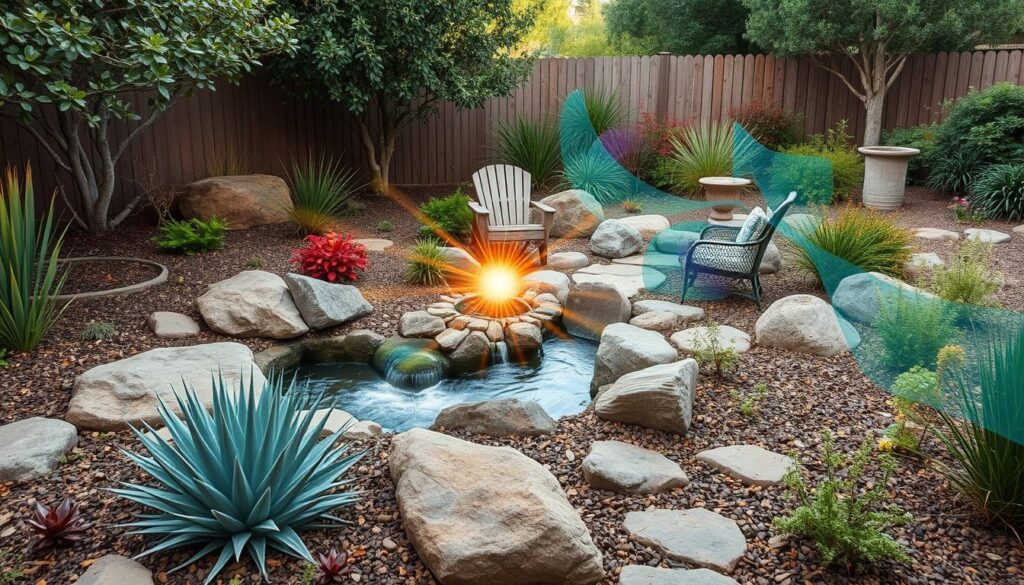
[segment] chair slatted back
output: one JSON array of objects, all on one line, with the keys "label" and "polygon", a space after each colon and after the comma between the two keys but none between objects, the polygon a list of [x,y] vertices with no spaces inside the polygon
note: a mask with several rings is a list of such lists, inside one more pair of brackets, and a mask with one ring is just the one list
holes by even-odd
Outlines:
[{"label": "chair slatted back", "polygon": [[508,226],[528,224],[530,219],[531,175],[523,169],[510,165],[491,165],[482,168],[472,175],[474,184],[480,203],[490,211],[488,224],[496,226]]}]

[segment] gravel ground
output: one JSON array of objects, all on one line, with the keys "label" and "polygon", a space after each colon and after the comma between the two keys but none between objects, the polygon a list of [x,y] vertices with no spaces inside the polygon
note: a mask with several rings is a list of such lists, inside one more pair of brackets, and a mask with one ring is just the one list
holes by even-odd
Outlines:
[{"label": "gravel ground", "polygon": [[[822,359],[757,346],[742,357],[740,368],[726,381],[703,374],[695,407],[695,421],[687,438],[598,420],[590,412],[561,419],[555,436],[509,440],[470,437],[481,443],[512,445],[551,469],[582,516],[603,554],[610,584],[625,564],[671,565],[649,548],[632,543],[620,525],[628,510],[706,506],[738,521],[748,541],[748,550],[733,576],[744,584],[861,583],[1023,583],[1024,547],[1012,536],[980,524],[940,476],[919,460],[904,458],[890,488],[893,501],[911,512],[915,522],[892,533],[910,549],[910,565],[882,564],[855,574],[822,567],[808,543],[772,539],[771,520],[789,509],[780,488],[749,488],[716,473],[693,458],[701,449],[743,442],[756,443],[782,453],[797,451],[816,459],[821,428],[833,428],[842,447],[850,450],[866,437],[875,436],[892,421],[886,395],[862,375],[851,355]],[[210,284],[259,261],[265,271],[286,272],[291,249],[301,241],[288,226],[272,226],[230,233],[224,250],[192,257],[162,255],[149,242],[155,228],[140,221],[103,237],[70,236],[67,255],[135,255],[165,263],[172,272],[168,283],[132,296],[77,302],[70,306],[35,353],[9,355],[10,365],[1,371],[0,424],[31,416],[63,416],[75,376],[93,366],[160,346],[217,341],[226,339],[205,329],[198,339],[181,342],[157,340],[144,324],[151,310],[180,311],[200,320],[193,301]],[[115,526],[141,510],[104,491],[120,481],[145,481],[118,450],[139,448],[131,433],[81,433],[79,445],[64,464],[46,479],[20,484],[0,484],[0,547],[5,554],[0,570],[19,564],[27,575],[17,583],[72,584],[91,560],[111,552],[132,556],[144,548],[144,541]],[[355,472],[365,500],[339,514],[351,524],[338,530],[306,533],[305,540],[314,552],[336,546],[358,559],[356,565],[361,583],[434,583],[402,531],[387,466],[390,439],[366,442],[367,454]],[[358,286],[377,310],[366,319],[316,335],[333,335],[351,328],[367,328],[391,335],[401,314],[433,300],[437,291],[402,284],[403,253],[414,240],[417,223],[410,214],[397,211],[445,188],[411,188],[398,200],[366,199],[367,209],[343,225],[360,236],[392,238],[397,244],[386,252],[370,254],[371,266]],[[682,464],[692,480],[689,486],[656,496],[629,496],[591,490],[581,476],[580,462],[593,440],[619,439],[659,451]],[[83,544],[43,557],[25,556],[28,543],[24,523],[36,501],[54,505],[65,496],[74,497],[93,526]],[[960,231],[945,204],[925,189],[909,189],[907,207],[893,216],[908,227],[936,227]],[[1024,257],[1024,236],[1015,235],[1012,242],[996,247],[997,268],[1006,278],[1000,299],[1008,309],[1024,310],[1020,258]],[[711,319],[752,332],[758,313],[751,302],[733,299],[699,303]],[[212,560],[205,560],[170,576],[164,573],[191,553],[160,554],[143,561],[162,583],[200,583]],[[764,279],[765,303],[802,291],[824,296],[805,276],[786,269]],[[741,416],[731,390],[749,390],[761,382],[770,389],[755,419]],[[268,566],[273,583],[298,583],[302,564],[288,556],[272,555]],[[80,341],[80,332],[89,321],[112,322],[118,332],[112,339],[92,342]],[[238,575],[243,584],[261,582],[250,562],[244,561],[222,572],[221,584]],[[949,259],[953,245],[918,240],[918,247]],[[585,239],[557,243],[555,248],[587,252]],[[394,231],[382,235],[373,228],[385,217],[394,223]],[[256,351],[270,345],[266,340],[243,340]],[[937,458],[945,457],[933,440],[925,448]],[[983,226],[1008,232],[1012,226],[992,222]],[[114,272],[117,268],[98,264],[98,271]],[[82,277],[102,283],[104,275]]]}]

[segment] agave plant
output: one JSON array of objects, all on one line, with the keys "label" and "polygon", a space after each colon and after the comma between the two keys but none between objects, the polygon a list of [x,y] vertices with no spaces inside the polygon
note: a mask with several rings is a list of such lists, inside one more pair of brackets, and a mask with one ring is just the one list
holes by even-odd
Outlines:
[{"label": "agave plant", "polygon": [[60,505],[53,507],[38,503],[35,510],[27,523],[31,530],[36,533],[37,538],[31,546],[31,550],[43,550],[80,541],[89,527],[81,516],[79,506],[73,502],[70,498],[66,498]]},{"label": "agave plant", "polygon": [[574,188],[588,192],[603,204],[617,203],[625,199],[633,193],[633,178],[613,157],[601,148],[596,148],[584,153],[570,156],[564,161],[564,179]]},{"label": "agave plant", "polygon": [[[314,562],[313,557],[298,535],[300,530],[323,527],[322,519],[337,520],[329,515],[331,510],[357,502],[360,494],[339,490],[352,480],[339,480],[364,454],[348,454],[348,445],[333,447],[344,428],[320,440],[327,416],[318,416],[319,398],[310,405],[293,380],[285,389],[282,377],[274,376],[258,392],[251,381],[240,381],[237,389],[229,388],[222,376],[213,380],[213,411],[209,413],[189,386],[176,399],[183,416],[179,419],[163,401],[158,410],[172,440],[160,439],[147,424],[146,432],[134,431],[151,456],[124,453],[162,486],[127,484],[113,492],[153,509],[155,513],[138,515],[129,525],[135,534],[153,535],[161,539],[138,557],[184,546],[199,546],[199,551],[174,571],[218,550],[220,554],[205,580],[208,585],[232,558],[237,561],[246,550],[266,577],[266,547]],[[304,415],[299,409],[309,406]]]}]

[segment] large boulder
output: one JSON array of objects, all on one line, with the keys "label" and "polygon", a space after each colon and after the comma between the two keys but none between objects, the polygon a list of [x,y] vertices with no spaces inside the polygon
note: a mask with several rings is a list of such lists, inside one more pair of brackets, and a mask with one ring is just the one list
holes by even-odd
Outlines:
[{"label": "large boulder", "polygon": [[504,332],[505,336],[505,341],[510,351],[516,359],[524,359],[534,355],[540,350],[543,342],[543,335],[539,326],[523,322],[507,324]]},{"label": "large boulder", "polygon": [[645,240],[650,240],[661,232],[670,229],[670,222],[665,216],[654,214],[636,215],[619,218],[618,221],[622,222],[636,229]]},{"label": "large boulder", "polygon": [[76,581],[76,585],[153,585],[153,577],[151,571],[136,561],[119,555],[105,555],[92,563],[83,575]]},{"label": "large boulder", "polygon": [[782,267],[782,261],[781,252],[774,242],[769,242],[762,257],[759,269],[760,274],[774,274],[780,271]]},{"label": "large boulder", "polygon": [[591,584],[604,577],[601,556],[578,512],[570,504],[555,477],[540,464],[512,448],[483,446],[424,429],[413,429],[394,437],[389,464],[403,526],[420,558],[442,585],[474,585],[495,584],[512,585]]},{"label": "large boulder", "polygon": [[57,466],[63,457],[75,447],[78,439],[76,427],[64,421],[37,417],[32,417],[0,426],[0,482],[32,480],[44,476]]},{"label": "large boulder", "polygon": [[639,230],[620,220],[611,219],[603,221],[594,232],[590,240],[590,249],[595,254],[609,258],[622,258],[639,253],[643,249],[644,241]]},{"label": "large boulder", "polygon": [[596,356],[592,385],[592,389],[614,382],[624,375],[654,365],[671,363],[678,359],[678,353],[665,339],[661,334],[624,323],[616,323],[606,326],[602,332]]},{"label": "large boulder", "polygon": [[561,272],[554,270],[540,270],[529,273],[523,278],[525,290],[533,290],[540,294],[549,293],[553,295],[560,303],[565,304],[569,295],[570,281],[568,276]]},{"label": "large boulder", "polygon": [[444,246],[439,248],[445,259],[445,271],[453,274],[459,278],[466,278],[470,275],[475,274],[480,270],[480,262],[473,257],[466,249],[460,247]]},{"label": "large boulder", "polygon": [[274,175],[251,175],[211,177],[188,185],[184,193],[177,198],[178,208],[186,219],[197,218],[207,222],[214,216],[227,221],[229,229],[244,229],[261,225],[290,222],[291,201],[288,187],[284,180]]},{"label": "large boulder", "polygon": [[303,319],[310,328],[320,329],[337,325],[368,315],[373,312],[373,307],[364,298],[359,289],[351,285],[329,282],[290,272],[284,278],[294,301]]},{"label": "large boulder", "polygon": [[605,326],[614,323],[623,323],[629,320],[631,309],[629,299],[621,289],[611,284],[594,282],[580,284],[571,290],[568,296],[563,317],[563,323],[568,333],[575,336],[595,340],[600,339]]},{"label": "large boulder", "polygon": [[595,413],[600,418],[686,435],[692,420],[692,412],[699,367],[694,359],[686,359],[676,362],[657,365],[624,375],[602,391],[594,402]]},{"label": "large boulder", "polygon": [[846,318],[857,322],[870,323],[877,319],[883,306],[888,306],[900,296],[928,298],[936,298],[929,293],[904,282],[878,272],[865,272],[851,275],[841,280],[832,296],[832,303]]},{"label": "large boulder", "polygon": [[511,398],[509,399],[498,399],[468,404],[458,404],[446,408],[439,413],[431,428],[435,430],[463,430],[476,434],[496,436],[521,435],[531,436],[553,434],[557,424],[537,402]]},{"label": "large boulder", "polygon": [[258,392],[262,387],[266,378],[253,361],[253,352],[246,346],[232,341],[181,347],[156,348],[121,360],[91,368],[77,378],[65,419],[80,429],[105,431],[125,429],[129,424],[137,426],[144,422],[154,425],[161,424],[157,406],[162,399],[174,413],[180,414],[174,393],[181,391],[183,382],[194,390],[200,401],[207,407],[212,407],[212,383],[214,375],[222,377],[229,388],[237,387],[240,376],[248,383],[250,378]]},{"label": "large boulder", "polygon": [[265,337],[277,339],[288,339],[307,333],[309,329],[294,302],[288,286],[279,275],[259,270],[246,270],[230,278],[209,285],[206,291],[197,301],[198,308],[207,325],[216,332],[237,337]]},{"label": "large boulder", "polygon": [[591,235],[595,229],[604,219],[603,207],[593,196],[583,190],[571,189],[543,198],[540,202],[555,209],[554,220],[551,230],[551,235],[556,237],[571,238],[583,238]]},{"label": "large boulder", "polygon": [[618,441],[594,441],[591,446],[590,453],[583,459],[582,468],[584,477],[591,486],[600,489],[631,494],[647,494],[656,493],[687,485],[688,477],[679,465],[659,453],[634,445]]},{"label": "large boulder", "polygon": [[754,331],[756,343],[762,346],[786,349],[821,356],[831,356],[850,350],[849,345],[835,313],[830,305],[820,298],[811,295],[799,294],[779,299],[763,312],[756,322]]}]

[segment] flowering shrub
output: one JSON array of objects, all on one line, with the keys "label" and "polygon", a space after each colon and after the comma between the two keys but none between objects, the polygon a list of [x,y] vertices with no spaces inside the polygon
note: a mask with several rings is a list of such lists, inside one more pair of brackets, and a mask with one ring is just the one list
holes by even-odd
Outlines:
[{"label": "flowering shrub", "polygon": [[322,236],[310,235],[305,238],[307,246],[293,251],[291,262],[298,272],[305,275],[330,282],[343,281],[356,281],[360,273],[367,268],[368,264],[365,248],[362,244],[352,242],[349,234],[328,233]]},{"label": "flowering shrub", "polygon": [[955,196],[948,208],[953,210],[955,218],[958,222],[976,223],[980,223],[984,218],[983,214],[976,209],[966,197]]},{"label": "flowering shrub", "polygon": [[649,151],[656,157],[667,157],[673,154],[672,139],[682,139],[684,130],[690,126],[689,122],[671,117],[661,120],[657,119],[650,112],[643,112],[638,123],[637,131]]},{"label": "flowering shrub", "polygon": [[781,107],[769,105],[762,105],[759,101],[750,103],[742,107],[730,109],[729,115],[735,122],[739,124],[757,140],[766,147],[775,149],[793,146],[798,142],[802,128],[800,115],[788,112]]}]

